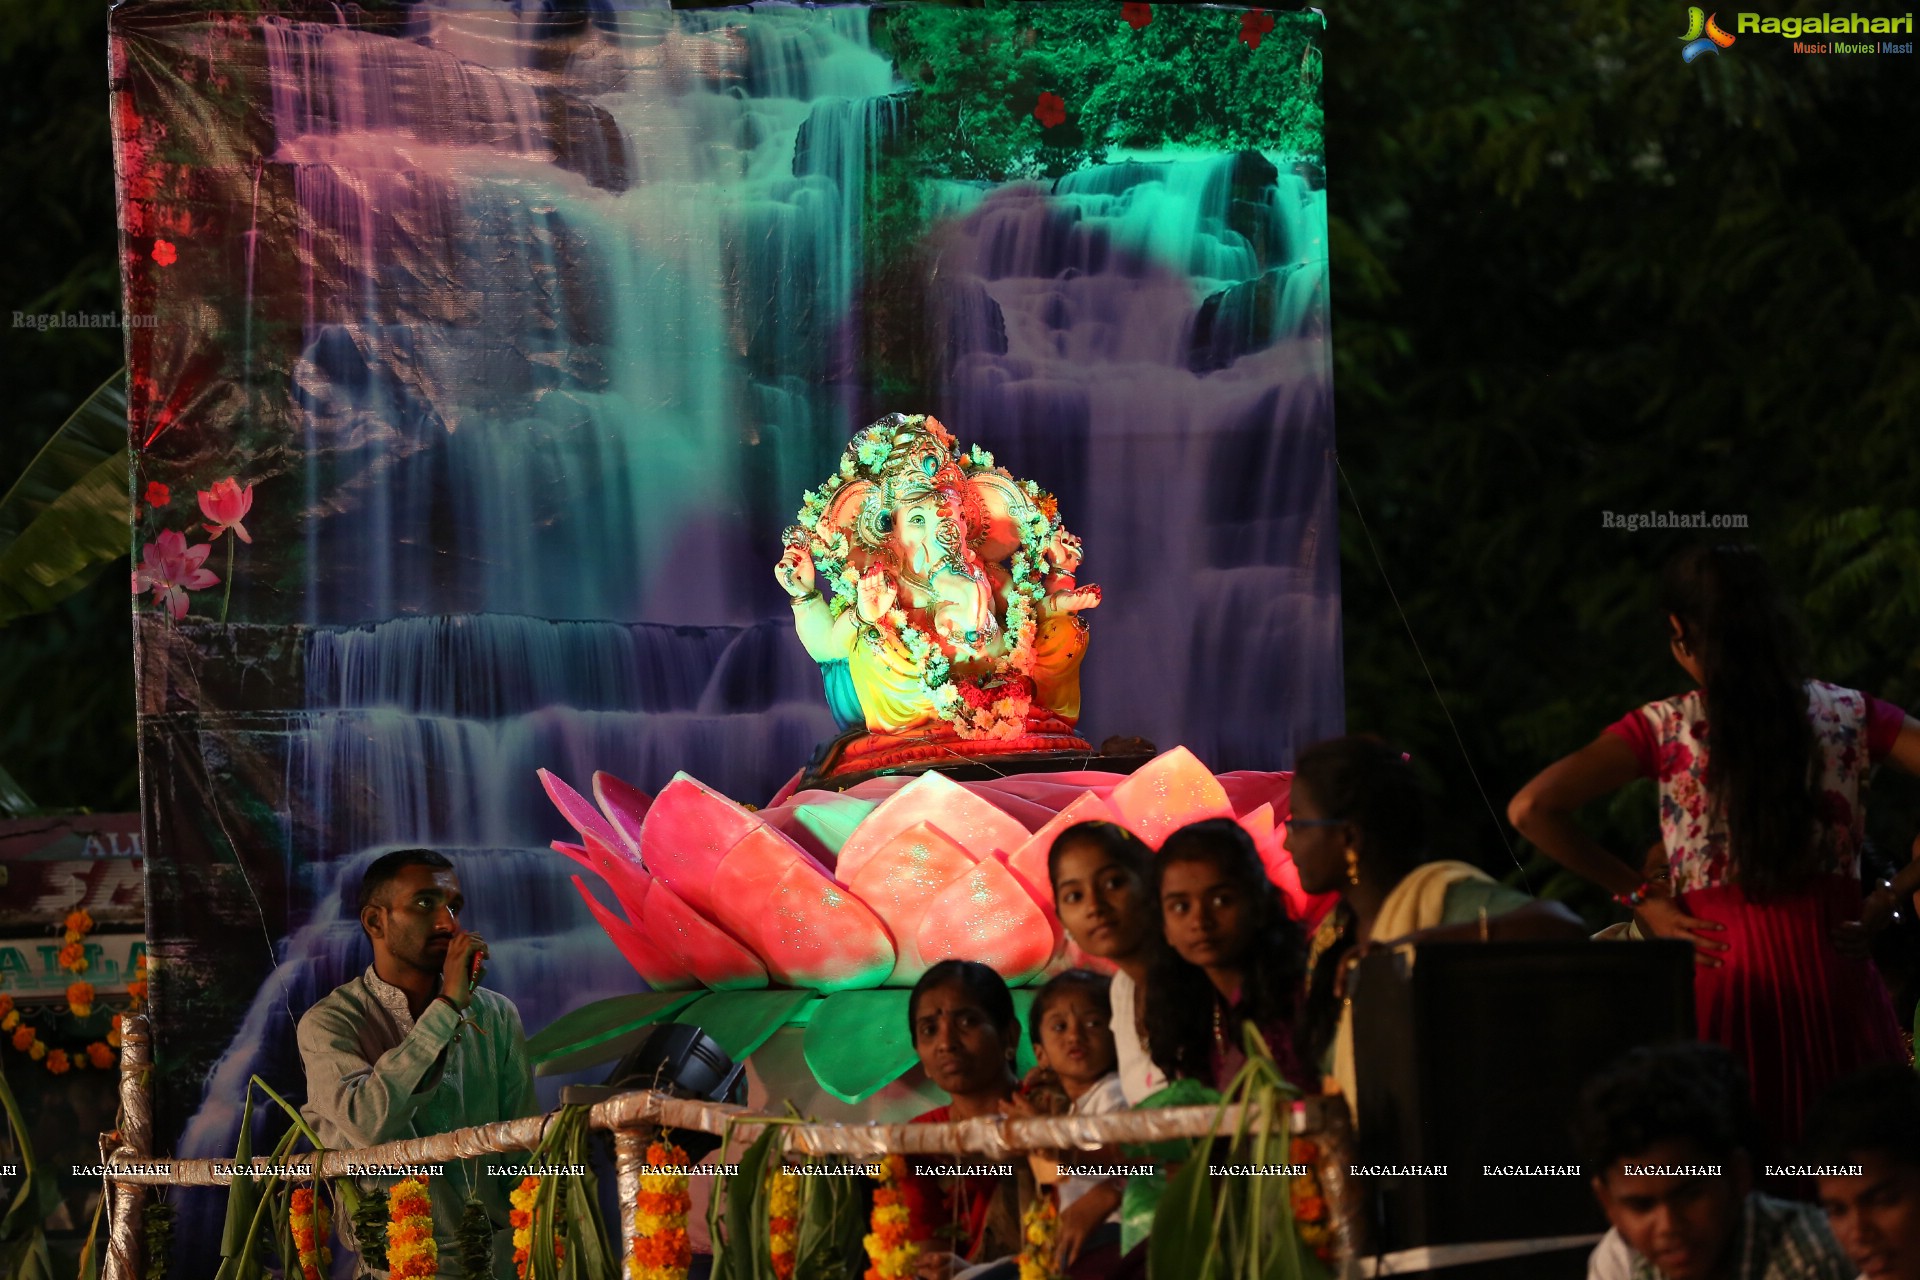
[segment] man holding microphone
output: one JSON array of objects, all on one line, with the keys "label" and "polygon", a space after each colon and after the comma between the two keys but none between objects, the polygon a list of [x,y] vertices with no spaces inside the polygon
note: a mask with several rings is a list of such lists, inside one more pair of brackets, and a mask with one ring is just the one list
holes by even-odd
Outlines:
[{"label": "man holding microphone", "polygon": [[[477,986],[487,955],[486,942],[459,925],[465,903],[452,862],[433,850],[411,849],[387,853],[367,867],[359,892],[359,919],[373,946],[374,962],[364,973],[318,1001],[300,1020],[297,1037],[307,1081],[307,1100],[301,1111],[327,1148],[359,1148],[530,1115],[538,1111],[520,1015],[510,999]],[[506,1223],[506,1200],[498,1180],[460,1161],[427,1180],[436,1224],[451,1231],[469,1194],[477,1194],[499,1228]],[[440,1241],[442,1259],[449,1257],[451,1237]]]}]

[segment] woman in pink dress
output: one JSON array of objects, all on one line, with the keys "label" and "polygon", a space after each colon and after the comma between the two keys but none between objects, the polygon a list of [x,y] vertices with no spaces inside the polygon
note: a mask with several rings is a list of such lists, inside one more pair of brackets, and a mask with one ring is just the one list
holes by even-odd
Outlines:
[{"label": "woman in pink dress", "polygon": [[[1920,774],[1920,722],[1871,695],[1805,678],[1794,658],[1794,627],[1757,551],[1726,546],[1689,550],[1670,565],[1663,585],[1671,652],[1699,688],[1637,709],[1526,784],[1508,809],[1515,827],[1556,860],[1600,885],[1633,911],[1643,933],[1689,941],[1696,949],[1695,998],[1698,1034],[1731,1048],[1747,1065],[1757,1113],[1775,1156],[1798,1142],[1806,1109],[1827,1084],[1873,1062],[1906,1058],[1885,983],[1857,947],[1836,947],[1863,917],[1859,862],[1868,768],[1882,760]],[[1668,880],[1646,880],[1636,864],[1610,852],[1575,825],[1574,811],[1640,777],[1656,779]]]}]

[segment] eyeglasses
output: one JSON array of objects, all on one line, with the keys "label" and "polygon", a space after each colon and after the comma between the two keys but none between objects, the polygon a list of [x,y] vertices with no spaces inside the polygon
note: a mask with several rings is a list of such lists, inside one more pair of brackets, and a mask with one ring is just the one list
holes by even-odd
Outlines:
[{"label": "eyeglasses", "polygon": [[1285,825],[1292,829],[1311,828],[1318,828],[1339,825],[1347,825],[1350,820],[1330,818],[1313,820],[1299,819],[1290,819]]}]

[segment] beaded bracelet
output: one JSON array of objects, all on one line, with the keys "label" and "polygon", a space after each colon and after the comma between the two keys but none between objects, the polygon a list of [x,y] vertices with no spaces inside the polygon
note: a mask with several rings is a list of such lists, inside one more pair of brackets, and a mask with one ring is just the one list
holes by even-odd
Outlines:
[{"label": "beaded bracelet", "polygon": [[1634,909],[1643,904],[1654,895],[1655,891],[1652,881],[1644,881],[1629,893],[1613,895],[1613,900],[1623,907]]}]

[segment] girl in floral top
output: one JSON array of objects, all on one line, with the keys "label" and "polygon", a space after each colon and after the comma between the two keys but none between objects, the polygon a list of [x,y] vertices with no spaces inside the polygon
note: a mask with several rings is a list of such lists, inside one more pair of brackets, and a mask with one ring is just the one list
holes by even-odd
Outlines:
[{"label": "girl in floral top", "polygon": [[[1647,934],[1689,941],[1696,949],[1695,1011],[1700,1036],[1729,1046],[1746,1061],[1760,1120],[1776,1151],[1798,1141],[1805,1109],[1827,1084],[1866,1064],[1905,1057],[1886,986],[1867,960],[1834,944],[1863,918],[1859,862],[1868,767],[1884,760],[1920,774],[1920,722],[1871,695],[1805,678],[1796,662],[1793,626],[1759,556],[1751,548],[1715,547],[1690,550],[1669,566],[1663,590],[1673,656],[1700,688],[1632,711],[1584,748],[1547,768],[1516,795],[1508,811],[1517,829],[1554,858],[1615,894]],[[1572,813],[1638,777],[1656,779],[1669,879],[1652,881],[1579,830]]]}]

